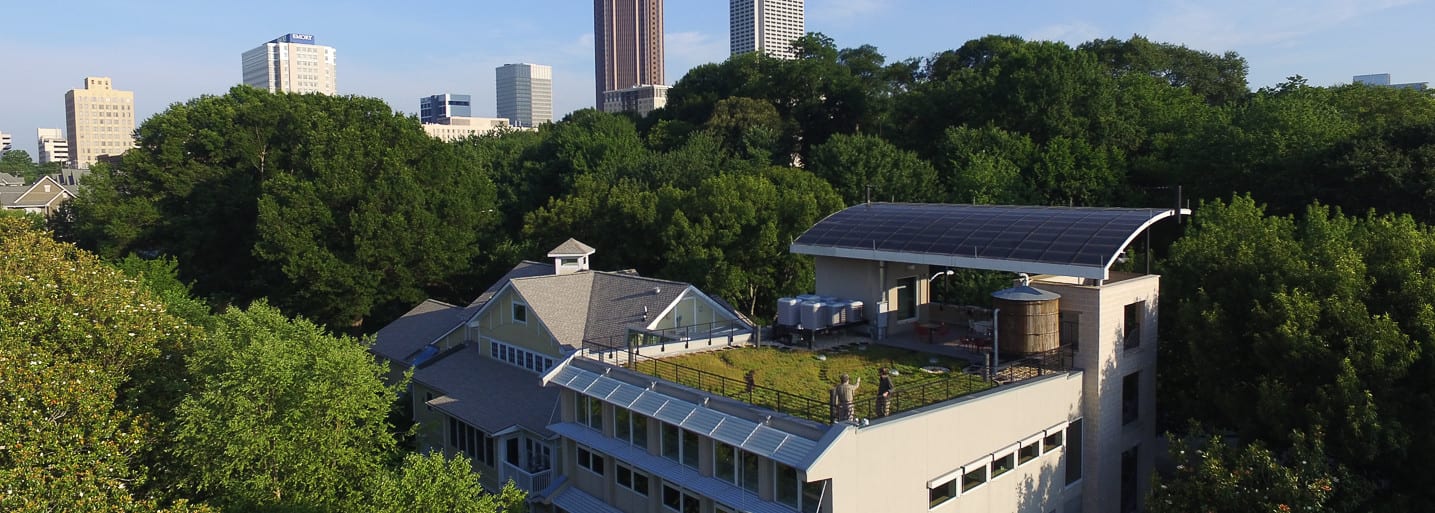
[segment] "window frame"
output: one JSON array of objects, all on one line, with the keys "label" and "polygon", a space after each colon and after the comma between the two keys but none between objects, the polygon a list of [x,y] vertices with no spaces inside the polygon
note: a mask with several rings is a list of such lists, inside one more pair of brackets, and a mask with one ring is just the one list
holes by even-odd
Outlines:
[{"label": "window frame", "polygon": [[[959,476],[946,480],[934,486],[929,486],[929,504],[928,509],[934,509],[954,500],[958,497],[958,482]],[[943,488],[946,494],[945,497],[938,498],[936,493]]]},{"label": "window frame", "polygon": [[510,303],[510,318],[513,323],[527,325],[527,316],[529,308],[527,304],[518,300],[512,300]]}]

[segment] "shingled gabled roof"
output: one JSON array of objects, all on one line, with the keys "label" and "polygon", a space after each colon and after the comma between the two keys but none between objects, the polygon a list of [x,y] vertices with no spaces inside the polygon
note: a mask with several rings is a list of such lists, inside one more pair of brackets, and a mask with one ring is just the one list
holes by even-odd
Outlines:
[{"label": "shingled gabled roof", "polygon": [[[582,272],[569,274],[516,279],[512,281],[513,287],[555,338],[561,343],[577,347],[585,340],[607,342],[626,336],[629,327],[645,326],[681,296],[691,286],[685,283],[643,277],[629,273],[599,272]],[[645,307],[648,318],[644,318]]]},{"label": "shingled gabled roof", "polygon": [[595,249],[573,238],[570,238],[549,252],[547,256],[551,258],[562,257],[583,256],[590,255],[596,252]]}]

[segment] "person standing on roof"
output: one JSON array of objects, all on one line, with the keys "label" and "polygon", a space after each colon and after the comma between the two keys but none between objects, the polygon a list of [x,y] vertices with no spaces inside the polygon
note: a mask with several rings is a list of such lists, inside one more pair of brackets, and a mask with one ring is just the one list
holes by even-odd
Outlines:
[{"label": "person standing on roof", "polygon": [[841,381],[834,390],[834,394],[837,406],[837,421],[851,421],[855,420],[854,402],[855,391],[860,387],[861,381],[860,376],[853,384],[849,375],[845,373],[841,375]]}]

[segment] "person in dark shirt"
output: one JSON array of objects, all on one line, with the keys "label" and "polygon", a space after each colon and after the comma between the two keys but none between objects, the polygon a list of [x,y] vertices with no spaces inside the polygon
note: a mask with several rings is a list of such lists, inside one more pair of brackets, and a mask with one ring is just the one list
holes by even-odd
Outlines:
[{"label": "person in dark shirt", "polygon": [[882,367],[879,372],[879,381],[877,399],[877,413],[879,417],[884,417],[889,415],[891,406],[890,398],[894,386],[888,368]]}]

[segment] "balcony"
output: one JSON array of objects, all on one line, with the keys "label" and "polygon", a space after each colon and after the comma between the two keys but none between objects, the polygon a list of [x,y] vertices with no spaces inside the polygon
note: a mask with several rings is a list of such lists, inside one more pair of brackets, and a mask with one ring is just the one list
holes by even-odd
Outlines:
[{"label": "balcony", "polygon": [[500,481],[504,482],[512,480],[518,488],[526,491],[533,492],[545,489],[551,484],[553,472],[552,468],[534,472],[530,472],[510,463],[504,462],[500,470]]}]

